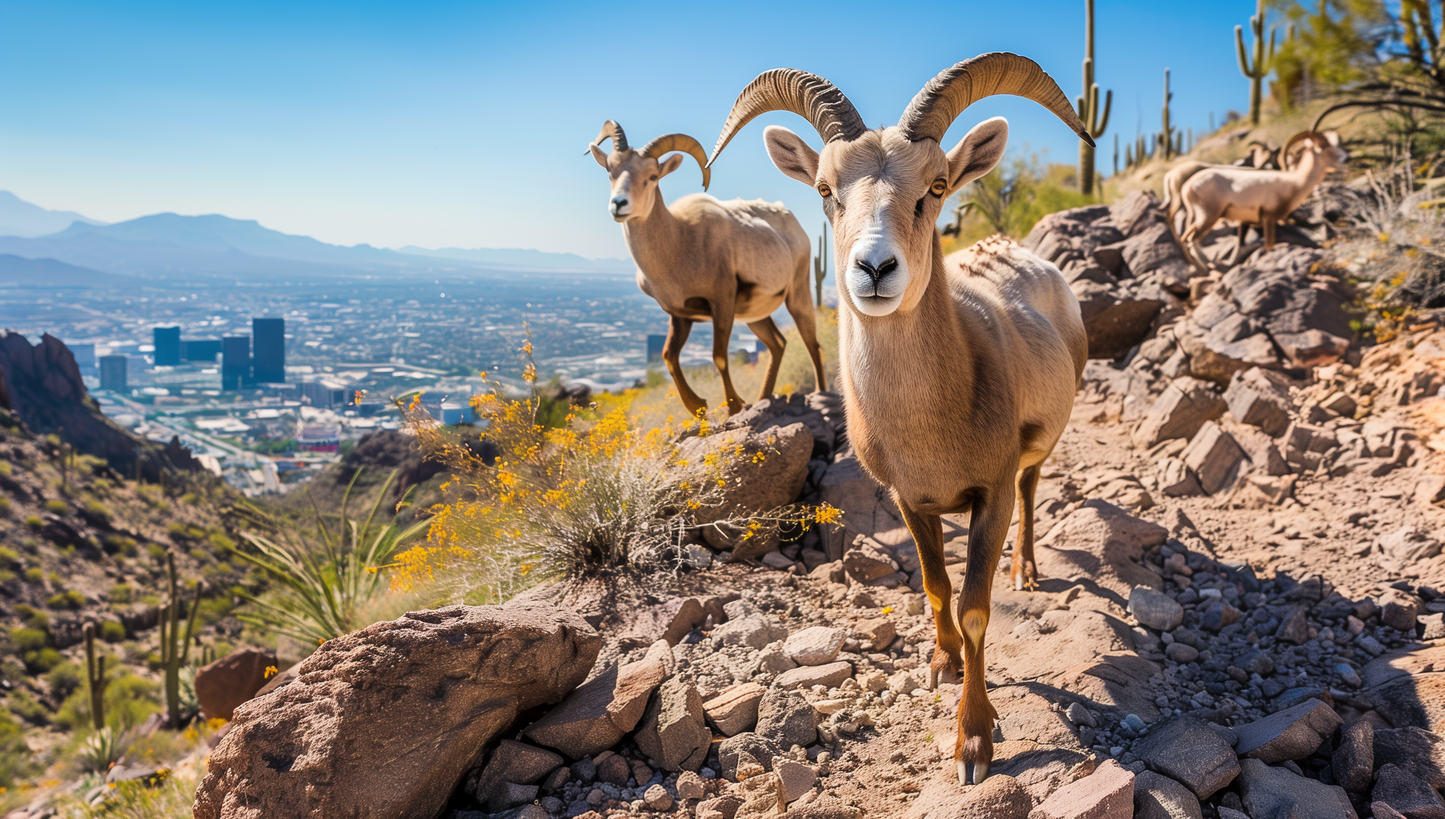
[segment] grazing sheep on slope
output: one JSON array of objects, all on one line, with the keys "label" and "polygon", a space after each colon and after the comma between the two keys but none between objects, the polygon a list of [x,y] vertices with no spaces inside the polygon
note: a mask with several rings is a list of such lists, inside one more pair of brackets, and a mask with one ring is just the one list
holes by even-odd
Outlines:
[{"label": "grazing sheep on slope", "polygon": [[[1010,93],[1040,102],[1090,142],[1068,98],[1035,62],[1013,54],[992,53],[959,63],[938,75],[915,97],[896,126],[869,131],[848,98],[827,80],[792,68],[760,74],[739,96],[724,126],[711,162],[746,123],[768,111],[789,110],[807,118],[826,142],[820,154],[787,128],[768,127],[764,141],[777,168],[818,191],[834,231],[838,265],[840,369],[851,441],[865,467],[891,490],[917,547],[938,637],[929,683],[944,673],[963,674],[955,758],[962,783],[983,781],[992,761],[995,713],[985,690],[984,638],[990,615],[991,588],[1018,497],[1020,525],[1011,571],[1017,588],[1036,586],[1033,555],[1034,498],[1041,467],[1065,429],[1087,356],[1087,339],[1077,301],[1058,268],[998,235],[944,258],[936,222],[947,196],[991,170],[1004,155],[1008,124],[1000,117],[978,124],[947,154],[939,144],[948,128],[969,105],[986,96]],[[970,512],[965,580],[954,619],[940,515]]]},{"label": "grazing sheep on slope", "polygon": [[[705,194],[689,194],[667,207],[660,194],[659,179],[678,169],[684,160],[681,155],[663,156],[680,150],[694,157],[702,168],[704,188],[710,183],[705,151],[695,139],[679,133],[656,137],[640,150],[632,150],[620,125],[609,119],[588,150],[611,177],[610,213],[622,228],[630,252],[636,264],[639,289],[656,300],[671,319],[663,356],[688,413],[696,414],[707,405],[687,384],[678,359],[695,320],[713,321],[713,359],[723,383],[729,415],[744,407],[731,382],[727,353],[734,320],[744,321],[769,350],[770,361],[759,399],[771,395],[785,348],[785,338],[770,316],[780,304],[785,304],[811,357],[818,391],[827,389],[810,292],[811,241],[799,222],[781,203],[735,200],[723,202]],[[610,137],[613,143],[611,153],[604,153],[598,145]]]},{"label": "grazing sheep on slope", "polygon": [[1203,253],[1198,241],[1221,218],[1262,225],[1266,250],[1274,246],[1277,226],[1305,201],[1329,171],[1342,168],[1347,156],[1340,146],[1337,131],[1298,133],[1279,153],[1288,162],[1297,143],[1302,146],[1290,170],[1266,170],[1239,167],[1213,166],[1197,171],[1183,185],[1179,195],[1186,213],[1185,228],[1181,236],[1181,244],[1194,262],[1202,266]]}]

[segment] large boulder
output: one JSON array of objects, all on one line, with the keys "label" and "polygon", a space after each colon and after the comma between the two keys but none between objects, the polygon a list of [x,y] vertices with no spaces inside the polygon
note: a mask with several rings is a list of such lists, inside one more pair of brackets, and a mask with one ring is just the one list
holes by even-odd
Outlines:
[{"label": "large boulder", "polygon": [[784,426],[772,427],[760,432],[746,427],[725,430],[709,436],[689,438],[679,446],[679,459],[699,462],[713,453],[730,452],[727,465],[719,479],[725,483],[721,499],[694,512],[694,521],[703,527],[704,538],[716,549],[732,552],[736,560],[759,557],[776,547],[776,538],[751,537],[746,528],[705,525],[732,518],[762,514],[792,503],[797,499],[806,481],[815,438],[804,423],[795,422]]},{"label": "large boulder", "polygon": [[1078,300],[1088,340],[1088,356],[1097,359],[1113,359],[1124,355],[1146,337],[1160,311],[1172,299],[1158,287],[1142,287],[1135,284],[1108,284],[1086,279],[1078,279],[1069,286]]},{"label": "large boulder", "polygon": [[1135,743],[1133,752],[1150,767],[1182,783],[1200,799],[1206,799],[1231,783],[1239,773],[1240,765],[1229,745],[1207,725],[1191,717],[1183,716],[1155,726],[1148,736]]},{"label": "large boulder", "polygon": [[1240,790],[1244,808],[1251,819],[1346,819],[1355,815],[1345,791],[1337,786],[1328,786],[1317,780],[1307,778],[1282,767],[1272,767],[1257,759],[1242,759],[1240,781]]},{"label": "large boulder", "polygon": [[649,705],[635,736],[639,749],[660,764],[667,771],[698,771],[706,758],[712,736],[705,724],[705,713],[701,697],[693,684],[674,677],[664,683]]},{"label": "large boulder", "polygon": [[852,452],[839,457],[824,473],[819,489],[819,500],[843,511],[840,523],[824,525],[822,533],[825,549],[830,560],[841,559],[848,547],[860,536],[874,537],[886,532],[905,532],[901,515],[893,501],[889,490],[871,476]]},{"label": "large boulder", "polygon": [[272,817],[397,816],[432,817],[440,813],[462,776],[477,764],[484,746],[530,708],[559,701],[587,676],[602,643],[596,631],[575,614],[536,604],[501,607],[453,607],[412,613],[327,642],[301,664],[292,682],[237,709],[232,728],[212,753],[193,808],[196,819],[260,819]]},{"label": "large boulder", "polygon": [[1169,384],[1155,401],[1133,434],[1134,443],[1143,448],[1149,448],[1162,441],[1177,438],[1192,438],[1206,422],[1218,419],[1226,409],[1226,403],[1207,382],[1188,377],[1179,377]]},{"label": "large boulder", "polygon": [[1036,545],[1036,561],[1042,577],[1077,579],[1096,584],[1117,597],[1116,602],[1122,606],[1136,586],[1161,587],[1163,578],[1141,561],[1145,550],[1164,543],[1169,533],[1163,526],[1132,516],[1118,507],[1103,501],[1091,499],[1083,502],[1078,508],[1053,527]]},{"label": "large boulder", "polygon": [[230,720],[236,708],[256,695],[270,677],[276,674],[277,658],[273,651],[250,648],[240,648],[196,671],[194,687],[203,718]]}]

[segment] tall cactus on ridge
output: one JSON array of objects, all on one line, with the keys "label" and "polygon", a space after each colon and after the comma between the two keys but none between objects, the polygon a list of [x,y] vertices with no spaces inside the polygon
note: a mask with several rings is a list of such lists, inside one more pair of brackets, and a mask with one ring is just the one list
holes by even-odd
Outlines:
[{"label": "tall cactus on ridge", "polygon": [[828,223],[824,220],[823,231],[818,240],[818,252],[813,259],[813,273],[815,281],[815,305],[820,306],[824,303],[822,290],[824,280],[827,274],[827,257],[826,240]]},{"label": "tall cactus on ridge", "polygon": [[180,671],[187,661],[193,631],[199,609],[201,587],[198,583],[183,637],[179,629],[181,605],[174,554],[168,551],[166,556],[169,585],[169,600],[166,609],[162,612],[159,635],[162,665],[164,669],[167,712],[170,725],[173,729],[181,728],[180,711]]},{"label": "tall cactus on ridge", "polygon": [[97,656],[95,649],[95,624],[87,621],[83,627],[86,661],[87,683],[90,702],[91,722],[94,730],[99,731],[105,728],[104,709],[104,694],[109,682],[105,670],[106,660],[104,655]]},{"label": "tall cactus on ridge", "polygon": [[1162,124],[1159,138],[1162,145],[1163,157],[1166,161],[1172,158],[1177,145],[1175,130],[1171,125],[1170,110],[1170,105],[1172,98],[1172,94],[1170,90],[1170,69],[1164,68],[1164,89],[1162,113]]},{"label": "tall cactus on ridge", "polygon": [[[1096,141],[1102,136],[1107,127],[1112,103],[1112,90],[1106,91],[1102,111],[1099,104],[1099,86],[1094,80],[1094,0],[1085,0],[1086,12],[1086,53],[1083,63],[1083,91],[1076,104],[1078,114],[1090,136]],[[1095,146],[1079,141],[1079,190],[1086,195],[1092,195],[1095,173]]]},{"label": "tall cactus on ridge", "polygon": [[1234,31],[1240,70],[1251,82],[1250,107],[1250,118],[1253,126],[1258,126],[1260,122],[1263,80],[1272,70],[1276,49],[1276,32],[1271,29],[1267,50],[1264,38],[1265,13],[1264,8],[1264,0],[1257,0],[1257,13],[1250,17],[1250,27],[1254,37],[1252,62],[1245,46],[1242,26],[1236,25]]}]

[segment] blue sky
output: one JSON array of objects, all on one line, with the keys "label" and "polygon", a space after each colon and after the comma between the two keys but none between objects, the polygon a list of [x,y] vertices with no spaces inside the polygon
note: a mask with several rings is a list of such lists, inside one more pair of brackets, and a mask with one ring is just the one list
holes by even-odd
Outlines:
[{"label": "blue sky", "polygon": [[[892,124],[923,83],[951,63],[990,50],[1012,50],[1037,59],[1071,96],[1079,93],[1084,1],[890,3],[746,2],[695,4],[586,3],[90,3],[7,0],[0,9],[0,187],[40,205],[114,222],[156,212],[219,213],[339,244],[536,248],[595,256],[626,256],[620,230],[605,213],[606,175],[583,151],[605,118],[618,119],[636,145],[664,132],[685,131],[710,148],[737,92],[759,72],[781,65],[811,70],[838,83],[870,125]],[[1174,123],[1198,129],[1247,104],[1248,85],[1235,66],[1232,28],[1253,13],[1253,1],[1097,0],[1097,80],[1115,93],[1114,112],[1098,164],[1110,168],[1114,132],[1126,139],[1158,129],[1164,67],[1173,68]],[[818,142],[801,118],[777,113],[750,123],[715,167],[711,194],[785,201],[814,233],[823,219],[814,193],[774,170],[762,147],[763,126],[779,122]],[[977,104],[948,134],[949,147],[979,120],[996,114],[1010,117],[1012,150],[1046,150],[1050,160],[1074,162],[1077,143],[1064,126],[1034,103],[1004,97]],[[668,200],[701,189],[698,168],[688,165],[662,183]]]}]

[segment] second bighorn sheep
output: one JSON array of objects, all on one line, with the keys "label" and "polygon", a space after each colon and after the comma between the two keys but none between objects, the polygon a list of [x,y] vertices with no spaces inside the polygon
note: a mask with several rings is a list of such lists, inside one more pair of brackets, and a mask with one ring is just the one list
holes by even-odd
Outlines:
[{"label": "second bighorn sheep", "polygon": [[1293,156],[1298,156],[1288,170],[1267,170],[1240,167],[1212,166],[1196,171],[1180,188],[1180,197],[1186,216],[1180,244],[1196,265],[1204,266],[1200,240],[1220,218],[1262,225],[1266,250],[1275,244],[1277,226],[1305,201],[1329,171],[1342,168],[1347,156],[1340,144],[1338,132],[1303,132],[1294,136],[1280,151],[1281,158],[1288,164]]},{"label": "second bighorn sheep", "polygon": [[[917,546],[937,639],[929,683],[944,673],[963,675],[955,758],[961,782],[982,782],[992,763],[995,713],[985,690],[984,639],[990,616],[991,587],[1018,498],[1020,523],[1012,570],[1017,587],[1036,585],[1033,555],[1034,498],[1041,467],[1065,429],[1087,356],[1087,339],[1078,303],[1058,268],[999,235],[943,258],[936,221],[945,200],[960,187],[988,173],[1004,155],[1008,124],[1001,117],[979,123],[948,153],[939,145],[950,125],[968,106],[987,96],[1009,93],[1037,101],[1090,141],[1068,98],[1034,61],[1013,54],[993,52],[956,64],[930,81],[915,97],[896,126],[870,131],[850,101],[828,80],[796,69],[776,69],[758,76],[739,96],[722,130],[711,162],[746,123],[768,111],[787,110],[805,117],[825,140],[821,153],[786,128],[771,126],[764,133],[769,156],[782,172],[817,190],[834,231],[839,278],[839,355],[850,440],[867,470],[890,489]],[[942,514],[970,512],[965,579],[955,618],[945,561]]]},{"label": "second bighorn sheep", "polygon": [[[673,134],[657,137],[638,150],[631,149],[621,126],[609,119],[588,150],[611,178],[610,213],[621,224],[627,245],[636,264],[639,289],[655,299],[671,319],[663,356],[687,411],[694,415],[707,406],[685,381],[679,358],[694,321],[709,320],[713,323],[713,360],[723,383],[729,415],[745,406],[733,387],[729,370],[728,345],[735,320],[744,321],[769,350],[770,361],[759,399],[771,395],[784,351],[786,340],[770,316],[784,303],[812,360],[818,391],[827,389],[810,290],[812,242],[795,217],[781,203],[735,200],[723,202],[705,194],[688,194],[669,206],[663,202],[658,182],[681,165],[685,158],[677,154],[662,160],[670,152],[686,152],[700,163],[705,189],[709,181],[705,150],[692,136]],[[604,153],[598,145],[611,138],[612,152]]]}]

